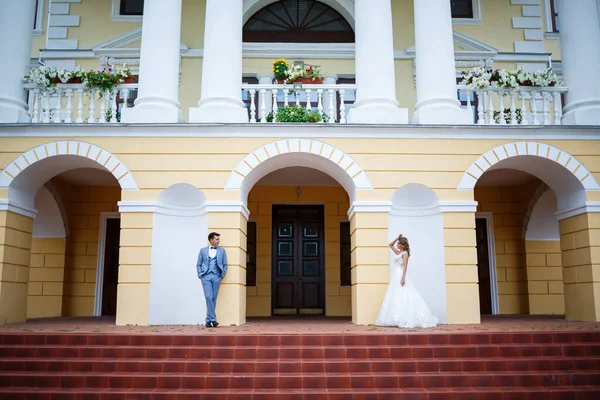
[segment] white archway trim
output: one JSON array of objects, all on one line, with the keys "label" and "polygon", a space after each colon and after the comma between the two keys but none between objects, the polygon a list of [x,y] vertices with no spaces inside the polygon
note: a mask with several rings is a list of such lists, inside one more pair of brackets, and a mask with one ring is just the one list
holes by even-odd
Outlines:
[{"label": "white archway trim", "polygon": [[241,161],[237,165],[231,173],[225,186],[225,190],[242,190],[242,196],[246,196],[255,183],[247,177],[269,159],[269,166],[264,168],[264,173],[254,177],[256,181],[261,177],[278,169],[289,166],[286,157],[280,157],[287,154],[305,154],[318,157],[329,162],[327,166],[331,165],[330,171],[323,169],[323,171],[333,177],[340,176],[353,185],[353,188],[346,187],[343,182],[337,179],[340,184],[344,186],[352,201],[353,195],[353,190],[372,190],[373,188],[367,177],[365,172],[352,157],[334,146],[316,140],[296,138],[298,139],[285,139],[269,143],[252,152]]},{"label": "white archway trim", "polygon": [[80,156],[91,160],[100,165],[110,172],[117,180],[123,190],[138,190],[138,187],[130,171],[116,156],[104,149],[89,143],[77,141],[58,141],[40,145],[22,154],[9,163],[6,167],[0,174],[0,188],[8,188],[15,178],[30,166],[44,159],[62,155]]},{"label": "white archway trim", "polygon": [[37,214],[37,210],[34,208],[27,207],[17,203],[8,199],[0,199],[0,211],[7,211],[27,217],[31,218],[35,218]]},{"label": "white archway trim", "polygon": [[[319,0],[320,2],[329,6],[340,13],[346,20],[354,31],[355,27],[354,0]],[[279,0],[243,0],[243,24],[245,24],[250,18],[253,15],[261,9]]]},{"label": "white archway trim", "polygon": [[543,181],[533,194],[531,199],[529,203],[524,217],[522,231],[522,238],[526,238],[527,231],[532,214],[536,204],[542,196],[549,188]]},{"label": "white archway trim", "polygon": [[414,216],[433,215],[439,213],[475,213],[477,209],[477,201],[439,201],[435,207],[431,206],[415,207],[403,207],[393,206],[392,201],[353,201],[348,211],[348,217],[350,220],[355,213],[388,213],[401,216]]},{"label": "white archway trim", "polygon": [[486,171],[499,162],[511,158],[521,156],[535,156],[548,159],[561,165],[570,171],[581,183],[585,190],[596,191],[600,190],[600,187],[588,169],[586,168],[572,156],[566,152],[552,146],[536,142],[514,142],[498,146],[479,157],[466,171],[463,176],[457,190],[473,190],[478,180]]},{"label": "white archway trim", "polygon": [[162,204],[156,201],[118,201],[119,213],[154,213],[171,216],[194,217],[205,215],[207,213],[241,213],[248,220],[250,213],[247,207],[240,201],[207,201],[203,204],[198,206],[193,206],[187,207]]}]

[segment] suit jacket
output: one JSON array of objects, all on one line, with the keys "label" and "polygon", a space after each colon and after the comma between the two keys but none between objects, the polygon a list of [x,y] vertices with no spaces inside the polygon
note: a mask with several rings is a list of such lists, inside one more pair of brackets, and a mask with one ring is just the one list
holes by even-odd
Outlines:
[{"label": "suit jacket", "polygon": [[[205,246],[207,247],[202,248],[199,253],[196,267],[198,276],[200,278],[208,272],[209,268],[209,246]],[[221,278],[224,278],[228,267],[226,253],[224,249],[218,246],[216,250],[216,255],[217,265],[221,271]]]}]

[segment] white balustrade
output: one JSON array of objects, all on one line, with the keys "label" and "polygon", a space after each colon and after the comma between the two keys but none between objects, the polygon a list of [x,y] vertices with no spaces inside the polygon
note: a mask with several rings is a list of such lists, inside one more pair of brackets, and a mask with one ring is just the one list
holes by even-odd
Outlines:
[{"label": "white balustrade", "polygon": [[[99,90],[87,88],[84,84],[59,84],[50,93],[32,84],[26,84],[25,88],[29,94],[30,113],[32,118],[32,123],[62,123],[67,124],[78,123],[118,123],[121,109],[130,106],[128,100],[132,98],[131,91],[138,89],[138,84],[123,84],[112,90],[101,94]],[[117,104],[117,97],[122,105]]]},{"label": "white balustrade", "polygon": [[[293,105],[303,107],[309,110],[315,109],[324,114],[325,116],[321,123],[346,123],[346,106],[354,102],[356,90],[356,84],[303,84],[301,88],[295,89],[293,84],[243,84],[242,89],[244,93],[243,97],[249,104],[250,123],[258,123],[274,122],[279,106],[286,106]],[[272,109],[266,110],[264,105],[266,96],[272,96]],[[327,111],[323,108],[325,96],[327,96],[329,105]],[[341,107],[334,105],[337,98]],[[256,114],[258,109],[258,117]]]},{"label": "white balustrade", "polygon": [[568,87],[547,87],[523,86],[513,89],[488,88],[472,91],[464,85],[458,85],[457,89],[465,95],[467,103],[467,108],[473,108],[474,114],[474,123],[481,125],[560,125],[562,116],[562,103],[561,94],[568,92]]}]

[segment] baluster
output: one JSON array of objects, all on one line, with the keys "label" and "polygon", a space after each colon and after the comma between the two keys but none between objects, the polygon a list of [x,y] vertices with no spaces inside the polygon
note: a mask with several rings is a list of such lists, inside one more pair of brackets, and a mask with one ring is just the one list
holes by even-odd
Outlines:
[{"label": "baluster", "polygon": [[536,125],[540,125],[539,119],[538,118],[538,114],[536,101],[535,97],[536,93],[535,91],[532,91],[530,100],[532,117],[533,117],[533,124]]},{"label": "baluster", "polygon": [[305,90],[306,100],[307,98],[306,104],[306,108],[308,111],[312,110],[311,98],[311,94],[312,90],[311,89],[307,89]]},{"label": "baluster", "polygon": [[110,92],[110,97],[109,97],[111,104],[111,118],[110,123],[115,123],[119,122],[117,118],[117,104],[116,100],[117,96],[117,91],[115,90]]},{"label": "baluster", "polygon": [[79,88],[78,90],[77,88],[78,96],[78,106],[76,123],[83,123],[83,95],[84,91],[83,88]]},{"label": "baluster", "polygon": [[549,93],[541,91],[543,106],[543,121],[544,125],[549,125],[551,124],[550,119],[550,107],[549,100],[551,99],[551,95]]},{"label": "baluster", "polygon": [[506,125],[505,115],[504,110],[504,99],[503,101],[504,95],[504,91],[503,89],[499,89],[499,108],[500,106],[499,113],[499,124],[502,125]]},{"label": "baluster", "polygon": [[289,103],[288,98],[290,90],[286,88],[283,89],[284,95],[284,106],[289,106]]},{"label": "baluster", "polygon": [[472,92],[468,90],[466,91],[467,103],[467,109],[471,109],[471,98]]},{"label": "baluster", "polygon": [[106,121],[106,95],[107,91],[105,91],[101,93],[100,106],[100,117],[98,120],[99,123],[105,123]]},{"label": "baluster", "polygon": [[522,91],[521,94],[521,125],[528,125],[529,123],[528,118],[528,114],[526,104],[526,98],[528,94],[528,92],[526,91]]},{"label": "baluster", "polygon": [[43,94],[42,103],[42,122],[45,123],[50,123],[50,96],[48,92],[44,92]]},{"label": "baluster", "polygon": [[482,125],[486,123],[485,118],[484,110],[485,96],[485,92],[484,92],[480,90],[476,92],[476,93],[478,101],[477,111],[478,115],[477,120],[477,124],[478,124]]},{"label": "baluster", "polygon": [[298,107],[300,107],[300,92],[299,90],[295,90],[294,92],[296,103],[294,104]]},{"label": "baluster", "polygon": [[265,124],[266,120],[266,110],[265,103],[266,93],[266,89],[260,89],[260,102],[259,100],[260,108],[260,122]]},{"label": "baluster", "polygon": [[88,123],[94,123],[96,122],[95,109],[95,101],[96,89],[92,88],[90,92],[90,97],[89,114]]},{"label": "baluster", "polygon": [[561,99],[560,93],[556,92],[555,92],[551,95],[553,96],[554,120],[554,124],[557,125],[561,125],[562,112],[562,108]]},{"label": "baluster", "polygon": [[[322,89],[317,89],[317,107],[319,114],[323,117],[323,105],[322,101],[323,91]],[[323,118],[322,118],[320,122],[320,123],[324,123]]]},{"label": "baluster", "polygon": [[493,90],[488,90],[488,100],[487,119],[487,123],[493,125],[497,124],[496,123],[494,117],[493,93]]},{"label": "baluster", "polygon": [[256,91],[255,89],[251,89],[249,90],[250,100],[250,122],[252,123],[256,123],[256,107],[255,103]]},{"label": "baluster", "polygon": [[73,90],[71,89],[67,89],[66,92],[67,102],[65,119],[64,122],[67,123],[72,123],[72,104]]},{"label": "baluster", "polygon": [[518,123],[516,111],[515,96],[515,90],[511,88],[510,92],[511,102],[510,109],[511,115],[510,124],[513,125],[517,125]]},{"label": "baluster", "polygon": [[39,98],[38,100],[39,94],[39,89],[34,89],[33,92],[33,106],[32,119],[32,123],[38,123],[39,121]]},{"label": "baluster", "polygon": [[340,123],[346,123],[345,106],[344,99],[345,91],[344,89],[340,89],[339,91],[340,103]]},{"label": "baluster", "polygon": [[54,110],[54,113],[52,121],[54,123],[61,123],[62,105],[62,90],[61,88],[57,88],[57,95],[56,93],[57,101],[56,106]]},{"label": "baluster", "polygon": [[272,123],[275,123],[276,121],[276,117],[278,109],[278,105],[277,100],[278,89],[272,89],[272,110],[273,116]]},{"label": "baluster", "polygon": [[333,89],[328,89],[329,101],[329,118],[328,122],[331,123],[335,123],[335,116],[336,118],[334,105],[335,99],[335,90]]},{"label": "baluster", "polygon": [[126,88],[125,88],[121,91],[122,93],[123,103],[123,107],[121,108],[128,108],[128,100],[130,91]]}]

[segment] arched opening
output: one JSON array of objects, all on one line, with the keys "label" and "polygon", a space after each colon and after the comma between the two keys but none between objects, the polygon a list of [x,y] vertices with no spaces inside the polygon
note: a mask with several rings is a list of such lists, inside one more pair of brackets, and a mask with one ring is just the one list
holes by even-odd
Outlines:
[{"label": "arched opening", "polygon": [[[116,313],[117,290],[119,273],[119,244],[120,226],[117,202],[121,199],[121,189],[138,189],[129,171],[116,156],[105,150],[91,144],[74,141],[61,141],[41,145],[22,154],[11,162],[0,174],[0,187],[8,188],[8,204],[28,216],[34,216],[31,233],[32,243],[28,265],[19,266],[27,270],[26,278],[22,282],[10,283],[19,287],[14,292],[15,299],[5,301],[15,304],[24,304],[22,310],[13,311],[15,320],[23,320],[28,316],[83,316],[104,315],[114,317]],[[16,300],[25,297],[27,301]]]},{"label": "arched opening", "polygon": [[345,17],[337,10],[324,2],[312,0],[283,0],[272,2],[256,11],[246,21],[243,28],[243,42],[250,42],[325,43],[354,43],[354,32],[352,27]]},{"label": "arched opening", "polygon": [[[599,190],[598,184],[588,170],[572,156],[564,151],[541,143],[519,142],[497,147],[478,159],[464,176],[459,189],[465,189],[472,185],[478,206],[476,221],[480,306],[481,314],[561,314],[565,308],[561,304],[563,272],[572,266],[562,265],[563,259],[559,239],[560,235],[572,235],[573,232],[559,231],[559,219],[567,219],[586,211],[586,191]],[[565,292],[569,282],[574,291],[577,281],[565,282]],[[565,295],[565,307],[569,301]]]},{"label": "arched opening", "polygon": [[440,209],[437,195],[429,188],[420,184],[407,184],[396,190],[391,198],[392,206],[389,216],[388,240],[390,241],[401,233],[409,239],[411,251],[408,273],[410,278],[430,308],[433,314],[437,316],[441,322],[446,322],[447,318],[446,293],[446,279],[444,249],[444,236],[443,217]]},{"label": "arched opening", "polygon": [[196,274],[195,266],[199,250],[207,240],[207,224],[205,207],[206,197],[202,192],[192,185],[180,183],[170,186],[161,193],[157,201],[153,219],[150,291],[149,324],[154,325],[180,324],[191,325],[203,324],[206,316],[206,304],[204,300],[202,285]]}]

